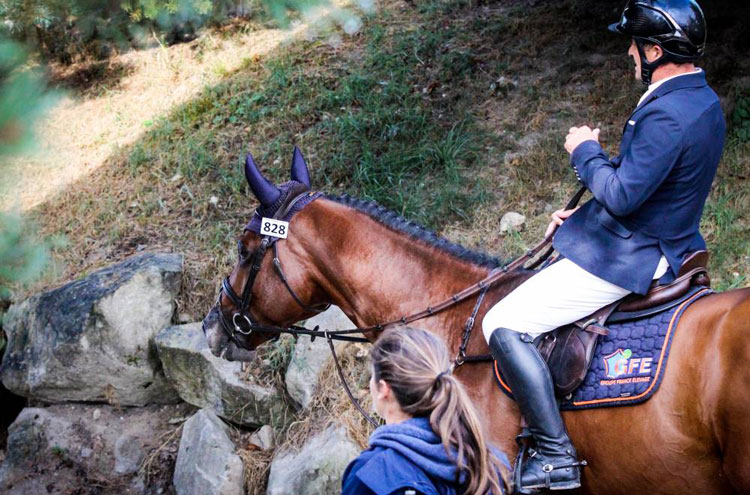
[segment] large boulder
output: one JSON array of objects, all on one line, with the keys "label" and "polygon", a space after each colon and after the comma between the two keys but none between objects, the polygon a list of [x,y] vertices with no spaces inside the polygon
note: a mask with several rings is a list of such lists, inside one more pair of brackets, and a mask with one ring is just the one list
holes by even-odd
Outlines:
[{"label": "large boulder", "polygon": [[[317,339],[313,342],[307,337],[303,336],[297,341],[293,355],[286,372],[285,381],[288,393],[298,406],[306,408],[312,400],[317,386],[320,374],[326,362],[331,356],[329,347],[325,339]],[[330,309],[308,320],[305,324],[306,328],[312,329],[318,326],[322,329],[331,330],[338,330],[355,328],[355,326],[347,316],[336,306],[332,305]],[[337,351],[343,342],[339,342],[335,345]]]},{"label": "large boulder", "polygon": [[122,405],[143,405],[151,403],[173,403],[179,399],[164,377],[152,340],[157,332],[170,324],[181,283],[183,257],[178,254],[143,254],[95,272],[84,278],[36,295],[9,308],[3,322],[8,341],[0,372],[3,384],[13,393],[45,402],[80,401],[105,401]]},{"label": "large boulder", "polygon": [[248,382],[242,378],[241,363],[228,361],[213,355],[208,346],[199,323],[168,327],[158,334],[155,341],[166,375],[183,400],[198,407],[209,409],[222,418],[241,425],[254,426],[278,423],[279,418],[285,418],[289,412],[289,407],[284,400],[282,395],[275,389]]},{"label": "large boulder", "polygon": [[[150,493],[170,488],[171,480],[156,475],[147,480],[139,472],[150,453],[166,451],[165,441],[177,426],[172,423],[192,413],[193,408],[183,403],[179,405],[151,406],[124,409],[106,405],[68,404],[24,409],[8,430],[7,456],[0,470],[0,493],[11,495],[22,495],[33,493],[60,495],[74,493],[93,493],[98,485],[101,493],[133,494]],[[176,454],[166,458],[166,466],[154,461],[153,470],[158,472],[170,470]]]},{"label": "large boulder", "polygon": [[217,416],[210,411],[200,410],[185,423],[180,443],[174,474],[174,486],[178,495],[242,495],[244,491],[244,467],[240,458],[235,452],[235,446],[227,434],[226,427]]},{"label": "large boulder", "polygon": [[302,448],[299,452],[285,451],[278,454],[272,461],[266,495],[332,495],[339,494],[341,489],[341,478],[348,464],[358,455],[360,450],[356,444],[348,438],[346,431],[343,427],[331,427],[312,437]]}]

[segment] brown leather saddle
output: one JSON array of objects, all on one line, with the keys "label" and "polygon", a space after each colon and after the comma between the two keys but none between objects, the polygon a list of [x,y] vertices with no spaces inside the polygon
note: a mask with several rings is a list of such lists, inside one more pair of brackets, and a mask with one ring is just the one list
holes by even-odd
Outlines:
[{"label": "brown leather saddle", "polygon": [[541,354],[548,363],[554,382],[558,397],[568,396],[582,383],[589,368],[596,346],[598,336],[609,334],[605,324],[609,322],[632,320],[656,314],[676,306],[693,294],[695,286],[710,287],[710,279],[707,272],[708,251],[703,250],[692,253],[685,259],[674,281],[668,284],[658,285],[655,281],[646,295],[631,294],[616,302],[603,308],[589,316],[572,324],[561,327],[538,338],[536,344]]}]

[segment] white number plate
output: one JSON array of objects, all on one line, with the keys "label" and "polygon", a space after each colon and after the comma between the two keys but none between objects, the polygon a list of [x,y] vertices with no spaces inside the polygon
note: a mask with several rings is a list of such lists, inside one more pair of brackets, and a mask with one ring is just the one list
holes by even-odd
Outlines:
[{"label": "white number plate", "polygon": [[263,217],[261,224],[261,235],[266,235],[274,237],[286,239],[288,234],[289,228],[289,222]]}]

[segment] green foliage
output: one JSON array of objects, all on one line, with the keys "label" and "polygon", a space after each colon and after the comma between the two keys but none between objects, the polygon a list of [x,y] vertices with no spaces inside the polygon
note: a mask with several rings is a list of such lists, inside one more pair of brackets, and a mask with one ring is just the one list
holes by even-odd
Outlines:
[{"label": "green foliage", "polygon": [[10,296],[9,287],[15,284],[29,283],[40,275],[47,259],[47,250],[45,245],[33,241],[26,233],[20,216],[9,213],[0,213],[0,299],[5,299]]},{"label": "green foliage", "polygon": [[286,369],[291,359],[294,352],[296,341],[290,336],[286,335],[277,340],[268,342],[258,348],[258,357],[269,371],[283,373]]},{"label": "green foliage", "polygon": [[750,92],[746,92],[738,97],[732,117],[733,133],[740,142],[750,142]]},{"label": "green foliage", "polygon": [[214,2],[210,0],[131,0],[122,2],[121,6],[134,22],[139,22],[145,19],[156,20],[168,18],[168,17],[178,15],[183,18],[194,16],[207,16],[214,10]]},{"label": "green foliage", "polygon": [[[193,39],[196,30],[207,23],[220,21],[230,16],[240,16],[255,13],[263,8],[284,26],[288,23],[290,13],[304,12],[316,6],[328,5],[329,0],[86,0],[0,0],[0,18],[6,35],[33,46],[44,57],[64,63],[72,63],[80,56],[98,58],[105,58],[111,54],[114,48],[125,48],[143,45],[149,38],[156,36],[162,41],[172,42]],[[334,9],[338,23],[344,25],[351,16],[347,16],[346,9]]]},{"label": "green foliage", "polygon": [[[0,157],[23,150],[32,143],[33,133],[33,124],[42,112],[51,105],[54,100],[54,95],[46,92],[45,82],[40,73],[36,70],[25,68],[26,54],[17,44],[9,41],[0,40]],[[0,170],[3,164],[0,160]]]},{"label": "green foliage", "polygon": [[[2,159],[10,154],[26,148],[33,142],[33,124],[45,108],[49,106],[54,97],[45,92],[45,82],[39,73],[25,68],[26,54],[14,43],[0,40],[0,172],[6,162]],[[46,261],[46,246],[36,243],[27,235],[20,216],[5,212],[0,212],[0,300],[9,298],[11,285],[27,283],[34,279],[41,273]]]}]

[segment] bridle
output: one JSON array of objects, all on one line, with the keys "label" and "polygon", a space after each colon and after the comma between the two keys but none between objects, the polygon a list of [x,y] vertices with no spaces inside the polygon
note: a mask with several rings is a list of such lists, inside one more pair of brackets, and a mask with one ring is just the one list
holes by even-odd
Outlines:
[{"label": "bridle", "polygon": [[[274,255],[273,262],[274,270],[289,293],[297,304],[305,311],[309,313],[318,314],[328,309],[331,304],[324,303],[313,305],[309,305],[303,302],[290,285],[283,269],[278,250],[278,239],[268,235],[262,235],[260,244],[249,258],[250,267],[248,276],[242,291],[242,295],[238,296],[232,287],[229,275],[224,279],[220,288],[216,306],[222,328],[231,340],[241,347],[245,346],[239,341],[238,333],[247,339],[254,331],[258,332],[267,333],[267,327],[255,321],[250,312],[250,307],[252,300],[252,290],[269,247],[272,246]],[[274,214],[272,218],[276,220],[284,218],[299,201],[310,193],[306,190],[293,196],[291,195]],[[221,306],[221,298],[224,294],[233,304],[235,309],[229,322]],[[278,339],[281,333],[276,333],[274,338]]]},{"label": "bridle", "polygon": [[[250,270],[241,295],[237,295],[232,287],[228,275],[222,282],[216,304],[222,329],[234,343],[241,348],[246,347],[239,339],[248,337],[254,332],[270,335],[275,340],[283,334],[292,334],[296,340],[300,335],[309,335],[312,341],[322,336],[328,343],[340,380],[350,400],[367,421],[376,427],[380,424],[368,414],[354,397],[346,381],[333,344],[334,340],[353,342],[371,342],[368,338],[351,336],[355,334],[378,333],[394,325],[405,325],[437,314],[473,296],[478,295],[472,312],[465,324],[459,349],[451,368],[456,369],[464,364],[490,361],[494,358],[490,355],[467,356],[466,351],[478,312],[490,287],[520,268],[535,269],[547,262],[553,251],[551,233],[523,255],[509,263],[491,271],[487,277],[442,301],[419,312],[367,327],[341,330],[320,330],[318,326],[312,329],[292,325],[285,327],[263,324],[254,320],[249,311],[252,300],[252,290],[268,248],[272,244],[274,255],[273,262],[274,270],[296,303],[307,312],[315,314],[321,313],[330,307],[329,303],[310,305],[303,302],[290,285],[284,273],[278,251],[278,239],[262,234],[260,244],[249,258]],[[306,190],[295,195],[291,194],[273,215],[273,219],[284,218],[303,197],[314,194]],[[221,306],[221,294],[228,296],[235,309],[229,322]],[[571,209],[576,206],[586,189],[581,187],[564,208]]]}]

